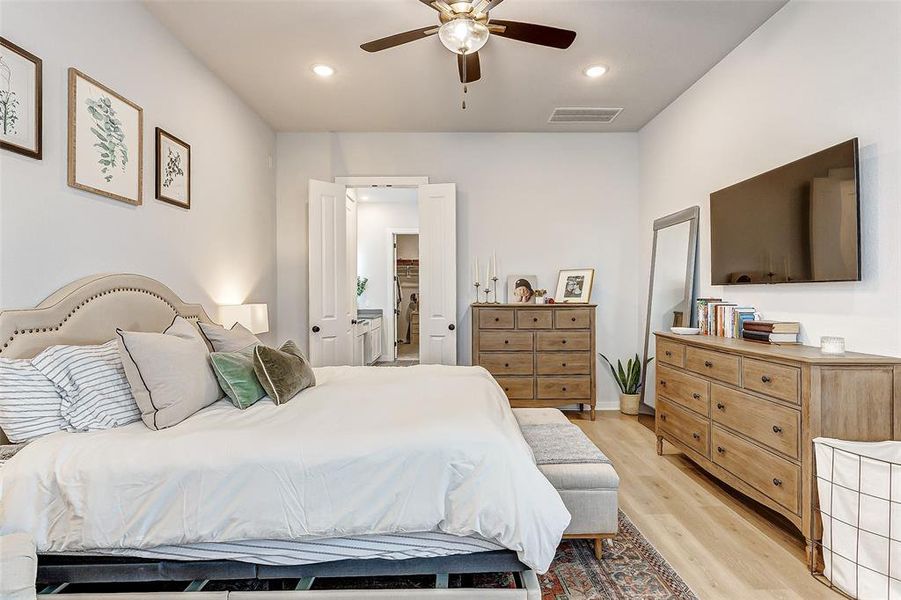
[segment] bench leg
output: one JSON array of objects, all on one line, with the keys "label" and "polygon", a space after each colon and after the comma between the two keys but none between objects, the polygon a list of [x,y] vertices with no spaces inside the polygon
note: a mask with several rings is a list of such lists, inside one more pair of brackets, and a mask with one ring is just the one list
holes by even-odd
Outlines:
[{"label": "bench leg", "polygon": [[599,537],[594,540],[594,547],[595,555],[598,560],[603,560],[603,537]]}]

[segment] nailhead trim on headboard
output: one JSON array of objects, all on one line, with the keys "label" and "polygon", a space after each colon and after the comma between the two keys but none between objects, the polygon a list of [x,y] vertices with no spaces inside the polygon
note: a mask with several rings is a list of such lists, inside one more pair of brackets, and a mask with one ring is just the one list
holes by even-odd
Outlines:
[{"label": "nailhead trim on headboard", "polygon": [[[157,293],[146,289],[134,287],[118,287],[99,292],[89,297],[74,307],[63,320],[54,326],[39,328],[31,328],[19,330],[15,330],[13,333],[0,349],[0,354],[17,336],[28,334],[57,331],[82,307],[95,299],[108,294],[122,292],[135,292],[149,295],[165,303],[175,314],[179,314],[175,306],[165,298]],[[199,315],[188,315],[183,317],[190,320],[199,321]]]}]

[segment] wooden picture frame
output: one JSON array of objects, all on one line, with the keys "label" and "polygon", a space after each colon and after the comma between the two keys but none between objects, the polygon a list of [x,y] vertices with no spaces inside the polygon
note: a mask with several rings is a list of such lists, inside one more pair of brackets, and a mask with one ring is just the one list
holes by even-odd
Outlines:
[{"label": "wooden picture frame", "polygon": [[559,271],[557,289],[554,297],[555,303],[590,303],[591,289],[593,284],[594,272],[594,268],[585,268],[583,269],[568,269]]},{"label": "wooden picture frame", "polygon": [[143,111],[141,107],[73,67],[68,69],[68,186],[135,205],[141,205],[143,200]]},{"label": "wooden picture frame", "polygon": [[0,37],[0,148],[38,160],[42,160],[42,60],[3,37]]},{"label": "wooden picture frame", "polygon": [[160,128],[155,127],[155,195],[158,200],[186,209],[191,209],[191,148],[189,144]]}]

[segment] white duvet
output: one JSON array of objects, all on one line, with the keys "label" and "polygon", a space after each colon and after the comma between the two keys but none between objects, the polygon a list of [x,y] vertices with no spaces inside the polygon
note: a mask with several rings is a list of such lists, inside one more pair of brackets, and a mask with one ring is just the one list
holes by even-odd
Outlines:
[{"label": "white duvet", "polygon": [[521,561],[542,573],[547,570],[570,517],[557,492],[537,469],[503,392],[483,368],[421,366],[408,368],[329,367],[316,370],[318,384],[280,407],[265,399],[243,411],[222,400],[170,429],[153,431],[138,423],[112,430],[89,433],[56,433],[28,445],[0,470],[0,533],[25,530],[33,534],[39,552],[84,551],[106,548],[129,549],[208,542],[266,539],[284,540],[306,536],[329,537],[438,530],[459,535],[477,534],[517,552]]}]

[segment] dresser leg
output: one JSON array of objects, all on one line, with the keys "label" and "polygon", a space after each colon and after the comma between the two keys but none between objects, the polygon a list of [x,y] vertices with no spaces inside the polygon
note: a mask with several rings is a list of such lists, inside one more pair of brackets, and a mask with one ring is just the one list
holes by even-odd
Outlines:
[{"label": "dresser leg", "polygon": [[657,445],[656,449],[657,455],[663,455],[663,438],[659,435],[657,438]]},{"label": "dresser leg", "polygon": [[806,560],[809,570],[813,573],[822,572],[824,566],[821,560],[816,541],[809,539],[805,539],[806,545],[805,551]]},{"label": "dresser leg", "polygon": [[593,404],[590,408],[590,420],[595,422],[596,418],[596,410],[594,405]]}]

